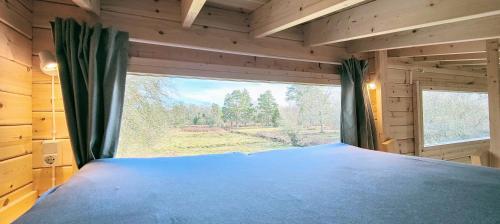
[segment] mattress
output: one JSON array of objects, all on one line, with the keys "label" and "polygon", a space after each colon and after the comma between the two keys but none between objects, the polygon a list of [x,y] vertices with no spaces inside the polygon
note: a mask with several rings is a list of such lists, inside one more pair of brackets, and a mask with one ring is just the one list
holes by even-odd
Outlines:
[{"label": "mattress", "polygon": [[223,224],[228,223],[299,223],[303,224],[336,223],[500,223],[500,170],[442,161],[370,151],[342,144],[331,144],[312,147],[272,151],[247,155],[239,153],[173,158],[129,159],[100,159],[86,165],[68,181],[53,191],[41,200],[15,223],[170,223],[174,224],[201,223]]}]

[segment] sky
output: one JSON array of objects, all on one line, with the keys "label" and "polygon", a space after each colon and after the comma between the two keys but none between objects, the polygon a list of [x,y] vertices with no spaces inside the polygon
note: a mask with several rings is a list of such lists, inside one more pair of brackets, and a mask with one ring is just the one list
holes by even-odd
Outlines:
[{"label": "sky", "polygon": [[249,92],[250,96],[255,103],[260,94],[264,93],[265,91],[270,90],[279,105],[284,106],[288,104],[286,100],[286,94],[289,84],[266,83],[250,82],[223,81],[217,80],[193,79],[181,78],[169,78],[171,84],[176,90],[173,98],[178,101],[181,101],[188,104],[207,104],[216,103],[223,106],[225,95],[235,90],[240,90],[245,89]]}]

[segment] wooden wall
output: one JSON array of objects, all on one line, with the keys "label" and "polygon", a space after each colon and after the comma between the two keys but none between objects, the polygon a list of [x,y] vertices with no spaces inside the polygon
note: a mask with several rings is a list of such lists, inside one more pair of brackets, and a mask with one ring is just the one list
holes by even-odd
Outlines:
[{"label": "wooden wall", "polygon": [[[416,149],[415,139],[417,126],[414,113],[414,89],[416,81],[430,85],[452,87],[465,90],[472,88],[487,91],[487,84],[486,75],[479,73],[459,70],[441,69],[410,64],[403,63],[396,60],[388,59],[381,70],[386,73],[382,78],[383,85],[381,109],[377,108],[377,113],[381,113],[382,125],[382,135],[384,139],[396,139],[399,147],[399,154],[415,155]],[[419,155],[422,156],[453,161],[470,163],[470,156],[474,154],[478,151],[488,150],[489,145],[489,141],[481,141],[476,143],[462,143],[438,147],[434,150],[424,152]],[[483,165],[487,165],[487,158],[482,158]]]},{"label": "wooden wall", "polygon": [[28,0],[2,0],[0,4],[0,223],[9,223],[31,207],[36,199],[36,193],[33,189],[32,162],[32,117],[31,113],[32,103],[31,69],[32,39],[32,3]]}]

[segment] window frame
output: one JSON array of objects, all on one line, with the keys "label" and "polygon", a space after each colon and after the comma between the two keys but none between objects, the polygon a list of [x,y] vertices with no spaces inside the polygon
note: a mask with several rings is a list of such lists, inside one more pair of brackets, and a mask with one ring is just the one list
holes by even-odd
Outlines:
[{"label": "window frame", "polygon": [[467,85],[437,84],[419,81],[414,83],[414,95],[413,99],[414,117],[415,152],[416,156],[435,156],[444,152],[467,150],[471,148],[476,148],[479,146],[488,146],[491,138],[480,138],[472,140],[467,140],[448,143],[429,146],[424,146],[424,136],[423,113],[423,102],[422,96],[424,90],[449,91],[453,92],[476,93],[484,93],[488,94],[487,90],[478,86]]}]

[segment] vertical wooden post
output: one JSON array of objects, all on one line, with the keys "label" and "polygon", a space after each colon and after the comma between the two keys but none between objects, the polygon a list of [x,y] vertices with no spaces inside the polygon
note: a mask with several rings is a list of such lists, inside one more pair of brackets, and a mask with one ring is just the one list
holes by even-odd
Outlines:
[{"label": "vertical wooden post", "polygon": [[486,42],[487,58],[487,68],[488,90],[489,109],[490,131],[490,138],[489,163],[491,167],[500,167],[500,85],[499,62],[499,43],[497,39],[493,40],[489,40]]},{"label": "vertical wooden post", "polygon": [[388,133],[386,133],[389,129],[387,121],[384,121],[384,117],[387,116],[387,103],[385,103],[387,99],[385,84],[387,81],[387,62],[388,58],[387,51],[384,50],[375,52],[375,72],[376,78],[375,80],[377,85],[376,94],[376,105],[377,111],[375,115],[377,132],[378,142],[378,149],[384,149],[382,143],[388,140]]}]

